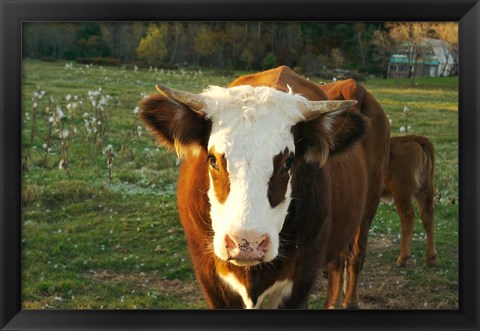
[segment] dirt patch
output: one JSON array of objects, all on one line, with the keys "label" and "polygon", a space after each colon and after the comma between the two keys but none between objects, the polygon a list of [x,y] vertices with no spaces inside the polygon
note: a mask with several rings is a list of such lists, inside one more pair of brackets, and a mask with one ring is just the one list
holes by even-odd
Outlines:
[{"label": "dirt patch", "polygon": [[179,279],[166,280],[162,279],[158,276],[141,272],[139,273],[117,273],[106,270],[91,270],[89,276],[99,280],[103,280],[111,282],[123,283],[127,283],[131,285],[132,289],[143,291],[147,290],[156,292],[173,294],[177,297],[190,302],[198,302],[203,300],[203,295],[197,282],[193,281],[177,280]]},{"label": "dirt patch", "polygon": [[[409,261],[406,268],[400,268],[396,266],[395,259],[387,260],[382,255],[386,251],[398,246],[397,237],[391,234],[391,236],[369,237],[369,248],[363,271],[360,276],[359,293],[361,309],[391,309],[395,310],[412,309],[458,309],[458,281],[437,281],[438,275],[442,269],[426,267],[424,261]],[[103,270],[91,271],[88,276],[111,282],[127,283],[132,289],[139,290],[173,294],[180,300],[184,302],[187,307],[199,302],[205,302],[203,295],[197,282],[185,280],[162,280],[159,276],[140,272],[124,274]],[[312,291],[310,300],[312,308],[321,309],[325,300],[327,288],[327,279],[320,273]]]},{"label": "dirt patch", "polygon": [[[458,281],[450,281],[442,278],[442,267],[426,267],[423,257],[415,261],[408,260],[406,268],[401,268],[396,265],[396,256],[389,258],[382,256],[393,248],[397,254],[399,245],[395,235],[377,237],[371,236],[369,240],[369,246],[363,270],[360,276],[359,286],[358,290],[361,309],[391,309],[395,310],[412,309],[458,309]],[[327,279],[320,274],[312,293],[313,298],[323,298],[322,305],[326,295],[327,285]]]}]

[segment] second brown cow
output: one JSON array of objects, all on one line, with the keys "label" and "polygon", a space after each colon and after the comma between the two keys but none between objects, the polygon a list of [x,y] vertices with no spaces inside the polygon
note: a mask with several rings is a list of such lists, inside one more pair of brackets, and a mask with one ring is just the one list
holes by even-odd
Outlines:
[{"label": "second brown cow", "polygon": [[436,265],[436,251],[434,237],[435,226],[434,215],[434,198],[435,194],[434,181],[434,148],[432,144],[426,137],[415,135],[392,137],[390,146],[390,159],[384,182],[385,186],[382,197],[386,198],[392,197],[401,221],[401,244],[400,253],[396,263],[400,266],[405,266],[408,259],[411,255],[412,238],[415,222],[415,213],[412,201],[415,199],[427,240],[427,265]]}]

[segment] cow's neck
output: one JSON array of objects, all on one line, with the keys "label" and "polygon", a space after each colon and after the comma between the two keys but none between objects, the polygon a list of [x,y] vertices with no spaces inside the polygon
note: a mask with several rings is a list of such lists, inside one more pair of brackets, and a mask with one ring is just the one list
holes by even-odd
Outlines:
[{"label": "cow's neck", "polygon": [[217,275],[227,288],[241,297],[246,309],[272,309],[279,308],[282,304],[291,294],[295,277],[295,266],[286,262],[295,258],[298,252],[295,243],[291,242],[288,244],[284,243],[281,254],[283,258],[278,258],[269,263],[259,265],[252,267],[239,267],[215,258],[216,270]]},{"label": "cow's neck", "polygon": [[235,273],[229,271],[229,273],[219,275],[223,282],[234,292],[241,296],[246,309],[274,309],[279,308],[285,298],[287,298],[291,295],[293,286],[293,281],[289,279],[276,280],[273,284],[262,291],[258,294],[253,291],[249,291],[248,287],[238,278]]}]

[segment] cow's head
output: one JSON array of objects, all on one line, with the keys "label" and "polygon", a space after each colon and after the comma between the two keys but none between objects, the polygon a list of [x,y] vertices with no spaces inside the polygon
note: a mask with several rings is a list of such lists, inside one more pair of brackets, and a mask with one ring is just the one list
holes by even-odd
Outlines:
[{"label": "cow's head", "polygon": [[[357,101],[310,101],[298,94],[287,93],[268,87],[254,87],[245,85],[229,88],[211,87],[198,95],[157,86],[159,93],[146,97],[141,103],[141,118],[151,132],[156,136],[159,143],[176,150],[178,154],[208,155],[204,161],[208,164],[210,213],[214,235],[213,242],[214,252],[218,258],[239,265],[252,265],[273,260],[279,253],[279,235],[286,217],[291,198],[291,178],[300,162],[314,162],[323,167],[329,155],[344,149],[362,137],[365,125],[363,117],[357,113],[345,111]],[[203,148],[207,153],[200,153]]]}]

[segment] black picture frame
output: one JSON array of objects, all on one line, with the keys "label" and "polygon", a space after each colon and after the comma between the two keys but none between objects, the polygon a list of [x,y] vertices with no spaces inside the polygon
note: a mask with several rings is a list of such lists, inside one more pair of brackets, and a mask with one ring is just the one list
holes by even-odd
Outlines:
[{"label": "black picture frame", "polygon": [[[421,1],[331,0],[327,1],[289,0],[272,1],[236,0],[232,1],[210,0],[118,1],[0,0],[1,25],[0,160],[0,232],[1,238],[0,255],[0,330],[99,330],[104,329],[141,330],[177,330],[220,329],[242,330],[353,329],[480,330],[480,272],[479,181],[480,77],[480,4],[475,0],[425,0]],[[459,21],[460,72],[459,87],[459,211],[460,223],[459,232],[460,272],[459,310],[371,311],[259,311],[159,310],[66,310],[46,311],[21,309],[21,89],[21,23],[31,21],[146,21],[152,20],[225,21],[263,20],[269,21]]]}]

